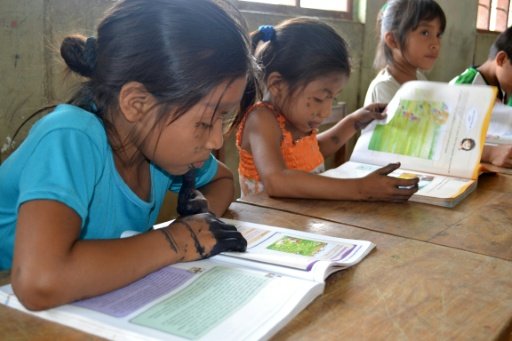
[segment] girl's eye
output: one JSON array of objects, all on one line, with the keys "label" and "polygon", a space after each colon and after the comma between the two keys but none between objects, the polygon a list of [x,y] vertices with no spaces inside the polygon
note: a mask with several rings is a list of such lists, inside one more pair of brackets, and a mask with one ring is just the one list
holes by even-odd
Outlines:
[{"label": "girl's eye", "polygon": [[197,122],[196,125],[197,128],[199,128],[207,130],[211,129],[213,126],[212,124],[204,122]]},{"label": "girl's eye", "polygon": [[429,31],[424,31],[423,30],[422,35],[427,36],[431,35],[430,34]]},{"label": "girl's eye", "polygon": [[320,98],[314,97],[314,99],[313,97],[314,101],[318,103],[322,103],[324,100]]}]

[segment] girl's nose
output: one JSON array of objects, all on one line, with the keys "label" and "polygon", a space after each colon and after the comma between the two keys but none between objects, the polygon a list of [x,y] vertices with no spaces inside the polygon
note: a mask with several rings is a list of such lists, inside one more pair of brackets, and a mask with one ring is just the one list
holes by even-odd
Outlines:
[{"label": "girl's nose", "polygon": [[221,119],[217,119],[214,123],[211,131],[206,142],[206,146],[205,147],[211,150],[217,150],[221,148],[223,144],[223,128],[222,121]]},{"label": "girl's nose", "polygon": [[431,45],[431,49],[439,50],[441,45],[441,41],[440,38],[436,37],[435,37]]},{"label": "girl's nose", "polygon": [[327,102],[321,109],[318,114],[323,120],[327,118],[331,115],[332,111],[332,101],[325,101]]}]

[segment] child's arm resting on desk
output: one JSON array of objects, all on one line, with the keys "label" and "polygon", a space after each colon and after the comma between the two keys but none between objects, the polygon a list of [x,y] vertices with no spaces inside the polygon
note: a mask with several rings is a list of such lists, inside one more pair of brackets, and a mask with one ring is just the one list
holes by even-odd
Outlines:
[{"label": "child's arm resting on desk", "polygon": [[16,294],[27,309],[36,310],[46,309],[88,297],[99,295],[126,285],[166,265],[184,261],[190,261],[204,258],[225,251],[245,251],[246,241],[234,226],[223,223],[210,213],[205,213],[179,218],[167,227],[142,233],[132,237],[120,239],[80,240],[81,219],[74,210],[62,203],[52,200],[33,200],[22,204],[19,210],[11,279],[13,288]]},{"label": "child's arm resting on desk", "polygon": [[257,169],[268,195],[276,197],[286,197],[316,199],[389,201],[399,202],[408,200],[417,190],[418,179],[402,179],[386,176],[391,172],[398,168],[400,164],[391,164],[376,171],[363,178],[351,179],[336,179],[287,168],[280,150],[281,134],[279,127],[272,113],[261,113],[257,115],[250,115],[247,120],[244,132],[247,136],[249,146]]},{"label": "child's arm resting on desk", "polygon": [[483,149],[482,157],[481,158],[482,162],[487,162],[499,167],[512,168],[512,145],[508,144],[490,145],[486,144]]}]

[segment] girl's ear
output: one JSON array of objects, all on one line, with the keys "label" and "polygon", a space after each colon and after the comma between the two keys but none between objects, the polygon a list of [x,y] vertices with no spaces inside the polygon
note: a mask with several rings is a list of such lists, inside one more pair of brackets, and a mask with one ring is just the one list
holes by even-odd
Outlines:
[{"label": "girl's ear", "polygon": [[267,78],[267,88],[269,92],[273,98],[278,98],[283,95],[283,92],[286,86],[286,82],[284,80],[282,76],[279,72],[272,72]]},{"label": "girl's ear", "polygon": [[387,46],[391,49],[395,49],[400,47],[396,41],[394,34],[391,32],[386,32],[384,35],[384,41]]},{"label": "girl's ear", "polygon": [[145,115],[156,103],[155,99],[145,88],[141,83],[135,82],[129,82],[123,85],[119,93],[119,107],[126,120],[130,122],[135,122],[141,120]]},{"label": "girl's ear", "polygon": [[498,66],[502,66],[508,61],[509,61],[508,57],[505,51],[500,51],[496,54],[495,61]]}]

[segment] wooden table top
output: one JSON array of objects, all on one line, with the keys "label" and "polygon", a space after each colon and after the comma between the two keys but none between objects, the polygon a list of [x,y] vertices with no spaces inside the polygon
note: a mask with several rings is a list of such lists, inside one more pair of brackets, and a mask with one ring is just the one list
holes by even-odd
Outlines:
[{"label": "wooden table top", "polygon": [[[382,340],[467,340],[512,339],[512,262],[497,258],[415,240],[300,215],[234,202],[225,217],[252,222],[261,223],[345,238],[370,240],[378,245],[362,262],[351,268],[335,273],[327,279],[325,292],[312,303],[277,334],[273,340]],[[7,340],[99,340],[97,338],[61,325],[45,321],[0,305],[0,335]],[[0,275],[0,283],[8,282],[8,275],[4,273]]]},{"label": "wooden table top", "polygon": [[454,208],[447,208],[420,203],[408,202],[403,204],[380,202],[362,202],[297,199],[272,199],[265,194],[243,197],[239,202],[295,213],[339,223],[360,227],[371,230],[437,244],[500,258],[507,260],[512,260],[512,176],[503,174],[485,174],[480,176],[477,189]]}]

